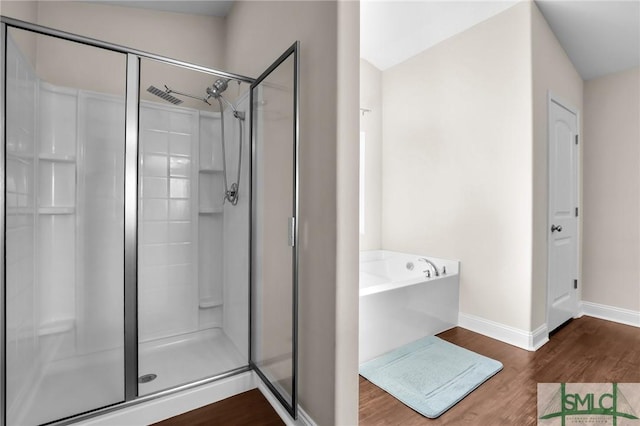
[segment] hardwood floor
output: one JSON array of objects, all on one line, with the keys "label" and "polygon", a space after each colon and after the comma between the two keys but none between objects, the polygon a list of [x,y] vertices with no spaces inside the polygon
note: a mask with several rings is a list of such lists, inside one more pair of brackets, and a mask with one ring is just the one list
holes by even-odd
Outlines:
[{"label": "hardwood floor", "polygon": [[360,376],[360,402],[359,413],[360,425],[480,425],[484,426],[503,425],[535,425],[537,409],[537,383],[580,382],[640,382],[640,329],[589,317],[582,317],[571,322],[552,336],[549,342],[536,352],[529,352],[461,328],[455,328],[438,335],[443,339],[502,362],[505,368],[437,419],[429,419],[420,415],[365,379]]},{"label": "hardwood floor", "polygon": [[258,389],[254,389],[223,400],[157,423],[154,425],[161,426],[188,426],[211,425],[238,426],[243,425],[269,426],[284,425],[281,419],[262,394]]},{"label": "hardwood floor", "polygon": [[[400,425],[404,426],[421,425],[460,425],[491,426],[512,425],[523,426],[536,424],[536,403],[537,383],[580,382],[640,382],[640,329],[593,318],[585,317],[573,321],[557,332],[546,345],[536,352],[529,352],[461,328],[455,328],[439,335],[442,339],[503,362],[504,369],[486,382],[464,399],[437,419],[426,419],[365,379],[360,376],[360,400],[359,415],[360,425]],[[155,424],[161,426],[236,425],[283,425],[284,423],[259,391],[255,389]]]}]

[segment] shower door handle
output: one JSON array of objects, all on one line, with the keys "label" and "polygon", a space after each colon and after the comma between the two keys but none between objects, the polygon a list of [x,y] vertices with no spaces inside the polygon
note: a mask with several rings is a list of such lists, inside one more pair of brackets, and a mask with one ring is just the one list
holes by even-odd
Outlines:
[{"label": "shower door handle", "polygon": [[295,245],[295,217],[289,217],[288,220],[288,245],[292,247],[296,246]]}]

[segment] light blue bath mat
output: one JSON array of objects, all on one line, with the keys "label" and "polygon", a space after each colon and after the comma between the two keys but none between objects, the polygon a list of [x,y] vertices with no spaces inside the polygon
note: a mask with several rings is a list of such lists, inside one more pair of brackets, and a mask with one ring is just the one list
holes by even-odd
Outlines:
[{"label": "light blue bath mat", "polygon": [[422,415],[431,418],[438,417],[503,368],[500,362],[452,344],[434,336],[429,336],[403,346],[360,365],[360,374],[367,379]]}]

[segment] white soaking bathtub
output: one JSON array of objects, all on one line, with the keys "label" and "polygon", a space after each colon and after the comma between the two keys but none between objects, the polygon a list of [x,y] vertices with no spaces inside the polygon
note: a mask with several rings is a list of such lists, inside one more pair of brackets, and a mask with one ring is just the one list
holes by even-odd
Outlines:
[{"label": "white soaking bathtub", "polygon": [[[459,261],[450,260],[383,250],[360,252],[360,280],[359,339],[359,362],[363,363],[405,344],[429,335],[434,335],[456,326],[458,321],[459,279]],[[427,259],[437,266],[439,276],[435,276],[434,269],[421,259]],[[431,270],[428,278],[426,270]]]}]

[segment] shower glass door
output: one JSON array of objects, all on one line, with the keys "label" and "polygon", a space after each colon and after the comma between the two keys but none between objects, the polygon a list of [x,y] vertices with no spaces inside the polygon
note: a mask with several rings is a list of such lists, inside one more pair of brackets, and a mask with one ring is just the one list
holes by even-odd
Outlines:
[{"label": "shower glass door", "polygon": [[253,146],[252,173],[252,221],[251,236],[252,240],[251,273],[251,364],[256,372],[294,418],[297,414],[297,212],[297,192],[298,170],[297,152],[298,138],[298,43],[294,43],[251,87],[252,142]]},{"label": "shower glass door", "polygon": [[3,165],[5,224],[5,337],[6,425],[35,425],[53,421],[124,401],[123,297],[124,291],[124,174],[126,58],[123,54],[10,27],[3,36],[6,99],[4,160]]}]

